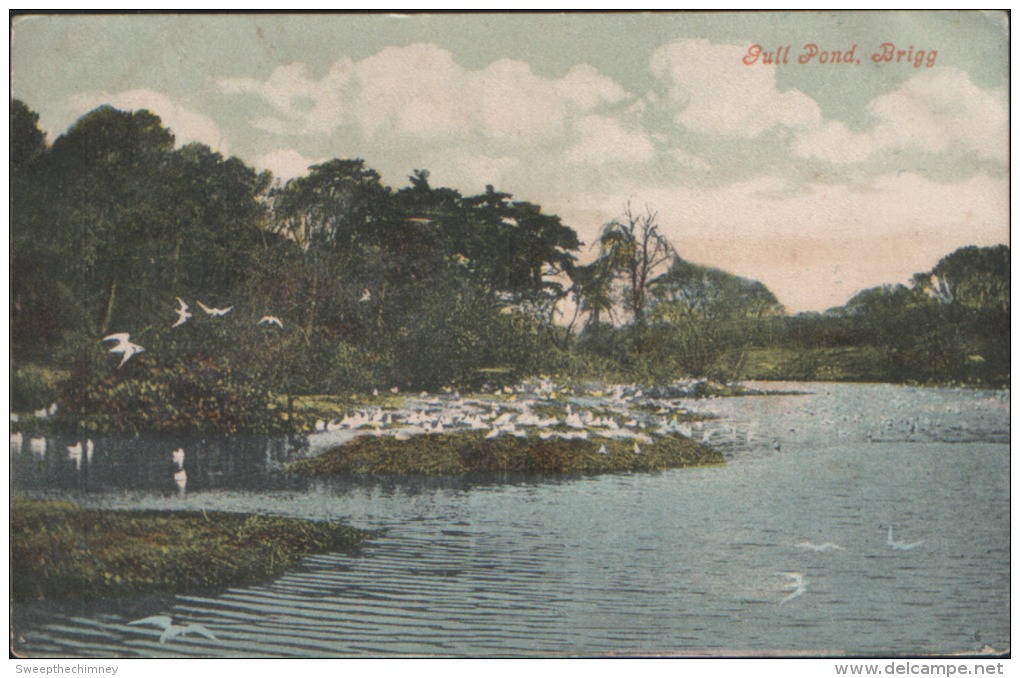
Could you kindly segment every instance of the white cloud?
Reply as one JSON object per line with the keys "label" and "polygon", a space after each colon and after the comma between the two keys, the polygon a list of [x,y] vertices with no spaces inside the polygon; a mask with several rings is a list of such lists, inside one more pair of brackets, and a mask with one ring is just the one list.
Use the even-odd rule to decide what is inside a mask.
{"label": "white cloud", "polygon": [[625,129],[617,119],[601,116],[588,116],[576,122],[575,128],[581,139],[565,153],[567,163],[599,165],[609,163],[641,163],[649,161],[654,157],[655,151],[651,140],[641,131]]}
{"label": "white cloud", "polygon": [[265,81],[250,79],[225,79],[219,83],[225,93],[257,93],[274,107],[277,117],[255,121],[259,129],[296,133],[326,133],[345,125],[355,125],[368,139],[394,134],[418,138],[460,138],[467,136],[500,141],[513,145],[530,143],[562,133],[570,119],[593,111],[604,103],[614,103],[627,97],[623,88],[588,65],[577,65],[559,80],[536,75],[525,62],[501,58],[480,70],[467,70],[456,63],[449,51],[431,44],[416,44],[403,47],[389,47],[361,61],[340,60],[321,79],[310,78],[303,63],[278,67]]}
{"label": "white cloud", "polygon": [[341,102],[344,89],[352,79],[354,67],[348,58],[335,63],[322,78],[316,80],[308,77],[306,64],[294,62],[277,67],[264,82],[252,78],[234,79],[223,79],[217,82],[225,93],[253,93],[262,97],[284,116],[284,120],[273,118],[261,119],[257,127],[269,131],[297,133],[328,132],[345,122]]}
{"label": "white cloud", "polygon": [[270,169],[274,176],[285,180],[293,178],[307,173],[308,167],[323,162],[324,159],[310,159],[292,149],[279,149],[256,157],[253,162],[254,166],[260,170]]}
{"label": "white cloud", "polygon": [[874,99],[867,108],[877,121],[870,129],[854,133],[841,122],[830,122],[814,130],[804,132],[794,144],[795,153],[803,157],[815,157],[836,164],[847,164],[859,162],[881,151],[959,152],[973,153],[980,159],[1008,163],[1008,102],[1005,92],[998,90],[983,90],[972,83],[966,74],[953,70],[919,74],[894,91]]}
{"label": "white cloud", "polygon": [[798,90],[781,92],[776,88],[775,65],[744,65],[741,60],[748,50],[746,46],[715,44],[707,40],[697,39],[674,42],[659,49],[651,56],[652,73],[668,85],[669,103],[679,109],[674,117],[678,123],[698,132],[751,138],[756,137],[776,126],[792,128],[814,127],[821,123],[820,109],[814,100]]}
{"label": "white cloud", "polygon": [[871,133],[853,133],[845,123],[838,121],[830,121],[817,128],[802,133],[794,143],[794,153],[802,157],[815,157],[836,164],[854,164],[865,160],[875,152],[877,146]]}
{"label": "white cloud", "polygon": [[145,89],[137,89],[118,93],[94,92],[75,95],[69,101],[78,117],[100,105],[108,104],[118,109],[129,111],[146,109],[160,117],[165,126],[173,132],[177,144],[182,145],[193,142],[202,143],[225,155],[229,155],[229,149],[217,125],[209,118],[193,111],[177,103],[162,93]]}

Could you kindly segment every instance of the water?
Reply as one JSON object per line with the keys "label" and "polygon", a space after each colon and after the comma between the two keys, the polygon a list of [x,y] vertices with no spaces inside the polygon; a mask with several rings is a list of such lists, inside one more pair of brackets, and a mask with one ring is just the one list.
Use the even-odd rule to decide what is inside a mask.
{"label": "water", "polygon": [[[810,395],[748,397],[691,402],[692,408],[721,415],[702,430],[731,459],[725,467],[559,479],[330,481],[287,478],[268,462],[241,487],[222,480],[180,497],[164,489],[81,489],[76,497],[86,506],[249,510],[316,519],[337,518],[381,532],[356,553],[312,556],[275,581],[208,594],[84,606],[36,604],[14,608],[15,647],[32,656],[498,656],[811,654],[908,655],[974,652],[986,644],[1002,651],[1009,649],[1009,393],[867,385],[795,384],[769,387],[805,391]],[[219,640],[189,634],[159,644],[159,630],[126,623],[156,613],[207,626]],[[39,492],[41,475],[14,463],[13,484]],[[924,542],[913,550],[893,550],[886,544],[889,524],[899,542]],[[789,600],[791,579],[782,572],[802,574],[804,592]],[[803,547],[804,542],[841,546],[820,553]],[[270,458],[256,451],[248,461]]]}

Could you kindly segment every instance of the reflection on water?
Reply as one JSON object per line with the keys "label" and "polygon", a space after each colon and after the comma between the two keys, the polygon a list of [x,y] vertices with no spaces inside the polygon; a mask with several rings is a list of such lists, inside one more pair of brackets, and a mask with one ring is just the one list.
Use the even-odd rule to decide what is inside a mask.
{"label": "reflection on water", "polygon": [[24,490],[55,488],[92,493],[122,490],[176,493],[232,488],[252,490],[294,486],[293,480],[280,472],[284,465],[303,455],[308,443],[301,437],[287,437],[207,435],[203,436],[115,435],[86,437],[52,436],[46,438],[20,435],[11,439],[12,486]]}
{"label": "reflection on water", "polygon": [[[17,648],[31,655],[134,656],[548,656],[620,653],[721,654],[756,652],[883,655],[975,652],[987,644],[1001,651],[1009,648],[1009,394],[869,385],[796,384],[810,395],[731,398],[691,404],[721,415],[698,431],[731,456],[726,467],[592,477],[296,480],[279,472],[280,464],[302,451],[281,441],[275,449],[236,441],[205,449],[195,441],[169,441],[156,449],[128,440],[120,447],[96,441],[93,463],[76,472],[73,460],[51,456],[76,442],[48,440],[45,468],[29,449],[12,456],[13,485],[45,494],[72,489],[82,504],[101,507],[262,511],[314,519],[340,519],[380,532],[357,553],[312,556],[272,583],[157,599],[102,602],[99,606],[17,605],[13,614]],[[192,634],[159,643],[160,630],[128,623],[152,615],[169,615],[175,624],[199,623],[217,639]],[[173,451],[186,450],[187,495],[175,497]],[[889,545],[890,526],[897,542],[921,543],[908,551]]]}

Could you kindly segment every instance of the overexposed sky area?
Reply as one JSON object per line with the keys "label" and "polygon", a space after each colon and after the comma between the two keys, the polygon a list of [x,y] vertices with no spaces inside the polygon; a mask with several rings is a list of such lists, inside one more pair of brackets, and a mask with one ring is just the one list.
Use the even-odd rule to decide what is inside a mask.
{"label": "overexposed sky area", "polygon": [[403,187],[413,169],[429,169],[432,183],[473,194],[489,184],[561,216],[587,243],[628,204],[654,211],[682,257],[763,281],[792,312],[836,307],[862,288],[907,280],[959,246],[1009,243],[1009,33],[1004,12],[845,12],[434,14],[25,15],[14,19],[11,40],[12,94],[38,113],[51,142],[83,114],[101,104],[156,112],[182,143],[199,141],[285,179],[306,173],[309,165],[336,157],[362,157],[394,188]]}

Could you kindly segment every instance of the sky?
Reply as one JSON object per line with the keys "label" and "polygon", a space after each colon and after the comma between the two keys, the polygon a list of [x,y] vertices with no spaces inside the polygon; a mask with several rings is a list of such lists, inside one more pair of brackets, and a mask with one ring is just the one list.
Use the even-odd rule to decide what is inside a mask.
{"label": "sky", "polygon": [[429,169],[431,183],[474,195],[490,184],[562,217],[586,243],[579,258],[588,261],[601,227],[627,209],[651,210],[681,257],[766,283],[790,312],[819,311],[843,304],[860,289],[908,280],[960,246],[1009,243],[1009,32],[1004,12],[774,12],[565,13],[27,15],[14,20],[11,36],[11,93],[40,115],[40,125],[52,142],[87,111],[106,103],[124,110],[147,109],[159,115],[181,144],[198,141],[285,180],[331,158],[363,158],[394,189],[406,186],[413,169]]}

